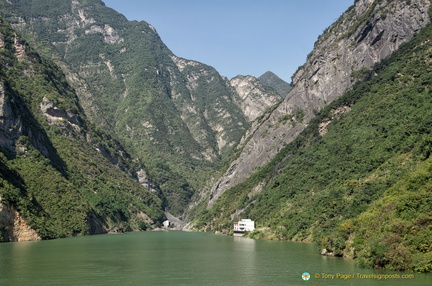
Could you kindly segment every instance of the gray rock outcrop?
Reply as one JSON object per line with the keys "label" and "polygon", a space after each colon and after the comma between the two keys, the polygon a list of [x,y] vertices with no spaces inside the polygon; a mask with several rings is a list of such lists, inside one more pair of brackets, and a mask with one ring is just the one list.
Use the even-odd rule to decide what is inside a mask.
{"label": "gray rock outcrop", "polygon": [[237,104],[243,112],[245,116],[249,121],[253,121],[271,107],[278,103],[281,99],[281,98],[276,91],[273,91],[266,87],[256,78],[252,76],[245,76],[239,75],[230,80],[230,84],[236,91],[239,97],[236,101]]}

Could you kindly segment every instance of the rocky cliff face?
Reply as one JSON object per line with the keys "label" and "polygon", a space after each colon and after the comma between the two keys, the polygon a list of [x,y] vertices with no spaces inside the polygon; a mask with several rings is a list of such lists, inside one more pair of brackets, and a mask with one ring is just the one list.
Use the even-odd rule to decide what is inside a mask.
{"label": "rocky cliff face", "polygon": [[261,115],[271,107],[278,103],[281,99],[281,97],[278,93],[263,85],[257,78],[250,76],[242,76],[240,75],[230,80],[230,84],[236,91],[239,97],[236,102],[243,112],[247,119],[251,122]]}
{"label": "rocky cliff face", "polygon": [[242,181],[254,172],[258,167],[263,165],[273,158],[284,144],[291,142],[305,127],[310,119],[314,116],[314,112],[340,96],[365,74],[374,65],[387,57],[429,22],[428,12],[431,2],[427,0],[399,1],[387,1],[359,0],[319,37],[312,52],[308,57],[307,62],[297,72],[293,77],[294,88],[280,105],[254,130],[249,130],[248,135],[252,134],[245,145],[241,154],[231,165],[228,170],[213,187],[210,194],[210,207],[224,191]]}
{"label": "rocky cliff face", "polygon": [[30,241],[41,240],[41,238],[25,221],[20,215],[12,204],[6,202],[3,203],[0,196],[0,238],[3,238],[3,240],[8,242],[23,241]]}
{"label": "rocky cliff face", "polygon": [[205,160],[212,161],[216,161],[219,157],[224,155],[224,150],[232,148],[242,132],[247,128],[248,120],[243,114],[241,110],[236,104],[236,94],[230,86],[226,78],[220,76],[214,68],[198,62],[181,58],[171,55],[171,58],[176,65],[177,69],[169,67],[171,94],[172,98],[178,110],[181,114],[181,118],[185,122],[193,137],[203,148],[203,152]]}

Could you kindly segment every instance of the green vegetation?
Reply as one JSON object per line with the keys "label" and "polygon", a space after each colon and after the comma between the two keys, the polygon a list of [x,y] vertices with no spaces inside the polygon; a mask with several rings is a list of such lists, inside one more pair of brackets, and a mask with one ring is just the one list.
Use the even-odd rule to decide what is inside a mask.
{"label": "green vegetation", "polygon": [[[371,205],[366,212],[353,219],[344,221],[339,228],[339,233],[329,239],[328,243],[332,245],[337,252],[356,257],[360,266],[370,268],[385,268],[393,270],[412,270],[422,272],[432,272],[431,246],[430,239],[432,235],[432,193],[431,189],[432,159],[428,159],[415,165],[402,175],[400,179],[386,191],[382,197]],[[406,164],[414,165],[410,158],[404,158]],[[339,245],[334,245],[336,240],[340,241]]]}
{"label": "green vegetation", "polygon": [[299,109],[293,114],[287,114],[281,117],[279,120],[280,123],[288,121],[291,121],[291,123],[294,127],[295,126],[297,122],[302,123],[304,119],[305,113],[303,109]]}
{"label": "green vegetation", "polygon": [[[320,111],[298,138],[283,149],[273,161],[261,168],[251,177],[224,193],[212,208],[203,212],[195,222],[198,229],[229,232],[234,218],[230,215],[240,212],[242,217],[254,219],[258,224],[258,229],[249,236],[254,238],[313,241],[336,254],[356,258],[361,266],[400,270],[431,271],[431,257],[432,247],[430,243],[432,210],[431,206],[432,194],[430,186],[432,127],[432,93],[430,88],[432,83],[432,48],[430,40],[432,36],[432,26],[428,25],[389,59],[378,65],[371,71],[358,71],[359,82],[343,96]],[[332,121],[328,128],[328,133],[321,137],[318,133],[320,123],[332,117],[332,110],[350,105],[351,111]]]}
{"label": "green vegetation", "polygon": [[[78,99],[62,73],[53,63],[37,54],[22,40],[16,38],[15,33],[4,21],[0,19],[0,34],[5,43],[4,48],[0,50],[0,84],[2,88],[2,107],[5,111],[5,115],[2,119],[1,132],[4,139],[0,146],[0,194],[1,200],[12,204],[31,227],[44,239],[98,233],[120,225],[130,230],[144,229],[163,220],[162,200],[148,191],[129,175],[141,168],[141,164],[132,161],[125,150],[108,135],[89,124],[78,103]],[[48,102],[56,109],[52,114],[42,112],[42,105]],[[24,53],[18,59],[15,41],[24,46]],[[8,226],[0,226],[4,232]],[[51,115],[58,119],[48,119]],[[117,168],[110,160],[115,161]]]}

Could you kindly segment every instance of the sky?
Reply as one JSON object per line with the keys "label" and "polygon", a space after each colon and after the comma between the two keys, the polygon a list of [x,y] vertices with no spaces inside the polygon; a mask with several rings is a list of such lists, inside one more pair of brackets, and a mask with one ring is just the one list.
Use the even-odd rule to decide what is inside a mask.
{"label": "sky", "polygon": [[291,77],[298,67],[305,63],[307,55],[312,51],[314,43],[322,32],[342,15],[350,6],[354,4],[354,0],[102,0],[105,4],[124,15],[130,20],[145,21],[153,26],[157,31],[162,40],[176,56],[197,61],[212,66],[223,76],[231,78],[240,74],[258,77],[268,71],[272,71],[287,82],[291,82]]}

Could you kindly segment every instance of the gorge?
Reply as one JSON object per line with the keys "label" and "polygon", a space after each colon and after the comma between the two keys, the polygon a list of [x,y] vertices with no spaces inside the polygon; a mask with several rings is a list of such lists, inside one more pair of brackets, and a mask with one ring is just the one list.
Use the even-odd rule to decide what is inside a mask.
{"label": "gorge", "polygon": [[[25,222],[35,240],[106,232],[119,227],[129,230],[145,230],[161,225],[166,212],[186,220],[191,230],[230,233],[233,221],[245,216],[258,222],[258,229],[249,235],[254,238],[316,242],[336,255],[354,258],[364,267],[432,272],[430,239],[432,215],[430,180],[431,161],[430,157],[431,57],[430,0],[359,0],[319,37],[305,64],[293,75],[291,86],[269,72],[258,78],[240,75],[229,80],[208,65],[175,56],[162,41],[152,26],[145,22],[130,21],[98,0],[60,0],[47,8],[44,0],[0,0],[2,15],[0,35],[1,72],[0,77],[0,230],[4,241],[17,241],[16,221]],[[370,229],[370,220],[377,223]]]}

